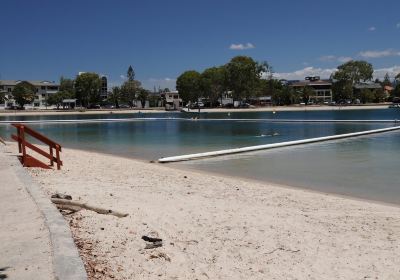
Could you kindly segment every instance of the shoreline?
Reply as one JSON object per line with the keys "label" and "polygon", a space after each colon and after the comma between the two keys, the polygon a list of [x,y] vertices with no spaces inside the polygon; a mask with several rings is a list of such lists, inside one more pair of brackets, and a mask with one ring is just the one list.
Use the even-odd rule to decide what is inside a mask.
{"label": "shoreline", "polygon": [[[177,172],[186,171],[195,173],[206,176],[209,175],[220,177],[227,179],[234,179],[248,183],[263,184],[285,189],[303,191],[323,195],[358,201],[392,207],[399,208],[400,210],[400,204],[377,200],[342,194],[331,192],[327,192],[309,188],[303,186],[290,184],[280,183],[272,181],[264,181],[260,179],[253,179],[248,177],[244,177],[236,175],[232,175],[199,169],[191,167],[188,165],[186,166],[180,162],[162,163],[158,163],[156,159],[152,160],[131,156],[125,156],[121,154],[118,154],[103,152],[93,149],[86,150],[75,147],[64,147],[62,148],[78,152],[82,152],[95,155],[101,155],[133,161],[144,164],[153,164],[167,169],[171,169],[171,171],[179,171]],[[16,143],[8,140],[6,142],[7,146],[11,146],[16,145]],[[200,160],[206,160],[205,158]]]}
{"label": "shoreline", "polygon": [[[61,171],[53,170],[29,169],[29,173],[48,195],[56,192],[70,194],[75,199],[129,213],[128,217],[120,219],[87,211],[81,211],[66,218],[74,225],[74,237],[94,244],[91,253],[97,255],[96,260],[107,265],[107,272],[112,272],[116,279],[151,279],[158,277],[165,279],[177,278],[192,279],[240,278],[245,279],[287,278],[295,276],[300,279],[319,278],[323,275],[325,279],[375,277],[400,278],[400,253],[396,248],[400,247],[400,207],[362,200],[357,200],[295,188],[286,188],[277,184],[233,178],[195,170],[188,170],[111,155],[65,148],[61,154],[64,165]],[[146,250],[140,236],[154,234],[165,241],[160,248]],[[94,258],[86,253],[85,258]]]}
{"label": "shoreline", "polygon": [[[387,109],[389,104],[381,104],[377,105],[365,105],[343,106],[322,106],[317,105],[303,106],[274,106],[250,108],[211,108],[201,109],[200,113],[218,113],[251,112],[263,112],[296,111],[329,111],[352,110],[379,109]],[[168,114],[171,113],[180,113],[180,111],[166,111],[160,108],[154,109],[105,109],[93,110],[93,109],[81,111],[77,110],[69,111],[65,110],[27,110],[18,111],[0,110],[0,117],[5,116],[29,116],[52,115],[88,115],[111,114],[136,114],[141,113],[145,114],[164,113]],[[193,109],[188,113],[198,113],[198,109]]]}

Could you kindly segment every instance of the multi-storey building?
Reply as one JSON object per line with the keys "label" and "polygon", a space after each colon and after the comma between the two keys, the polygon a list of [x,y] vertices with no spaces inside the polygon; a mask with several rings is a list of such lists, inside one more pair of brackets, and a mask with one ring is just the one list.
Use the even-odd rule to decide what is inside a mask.
{"label": "multi-storey building", "polygon": [[35,87],[36,91],[36,96],[32,104],[27,104],[26,107],[42,108],[46,106],[46,101],[49,96],[58,92],[60,87],[61,86],[57,83],[49,81],[37,81],[7,80],[0,80],[0,92],[5,94],[6,99],[4,104],[0,104],[0,109],[1,107],[5,108],[17,105],[16,104],[12,96],[12,92],[14,88],[18,83],[22,82],[26,82],[31,84]]}
{"label": "multi-storey building", "polygon": [[305,87],[309,87],[313,90],[314,94],[309,97],[309,101],[317,103],[323,103],[332,102],[333,98],[332,91],[332,80],[323,80],[316,76],[311,77],[307,77],[302,81],[288,81],[288,85],[294,89],[299,92]]}
{"label": "multi-storey building", "polygon": [[102,100],[103,100],[107,99],[108,95],[108,90],[107,77],[105,76],[101,76],[101,83],[100,96]]}

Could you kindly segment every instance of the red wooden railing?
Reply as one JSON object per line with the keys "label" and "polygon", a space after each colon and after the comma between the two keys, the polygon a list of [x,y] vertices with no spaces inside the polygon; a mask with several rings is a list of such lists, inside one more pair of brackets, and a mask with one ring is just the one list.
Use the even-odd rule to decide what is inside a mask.
{"label": "red wooden railing", "polygon": [[[23,166],[28,167],[39,167],[49,169],[56,163],[57,165],[57,169],[60,170],[63,164],[60,158],[61,145],[51,140],[45,136],[37,132],[31,128],[23,124],[18,124],[14,123],[13,126],[17,128],[17,135],[11,135],[12,139],[18,142],[19,151],[22,155],[21,159]],[[46,152],[30,143],[26,140],[25,133],[35,138],[45,144],[49,146],[49,153]],[[35,158],[27,154],[27,148],[31,149],[44,157],[50,159],[50,166]],[[55,151],[55,157],[54,154],[54,149]]]}

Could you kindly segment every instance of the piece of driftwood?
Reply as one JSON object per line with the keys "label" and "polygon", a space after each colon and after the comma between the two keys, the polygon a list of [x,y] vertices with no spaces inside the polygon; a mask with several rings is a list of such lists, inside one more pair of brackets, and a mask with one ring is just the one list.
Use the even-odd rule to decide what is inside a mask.
{"label": "piece of driftwood", "polygon": [[96,212],[100,214],[113,215],[120,218],[128,216],[128,214],[115,211],[110,209],[106,209],[95,206],[94,206],[81,202],[74,201],[70,200],[55,198],[51,198],[51,201],[58,206],[58,205],[73,206],[81,207],[82,208]]}
{"label": "piece of driftwood", "polygon": [[52,195],[51,198],[56,198],[61,199],[72,200],[72,196],[71,195],[56,193]]}
{"label": "piece of driftwood", "polygon": [[3,138],[0,137],[0,142],[5,145],[6,145],[6,143]]}
{"label": "piece of driftwood", "polygon": [[163,245],[161,240],[160,242],[148,243],[146,243],[146,245],[144,249],[152,249],[160,247]]}
{"label": "piece of driftwood", "polygon": [[60,210],[69,211],[68,215],[69,214],[72,214],[77,212],[81,210],[82,210],[82,208],[78,206],[68,205],[60,204],[56,204],[57,208]]}
{"label": "piece of driftwood", "polygon": [[142,236],[142,239],[147,242],[146,243],[145,249],[151,249],[155,248],[160,247],[163,245],[162,239],[156,237],[146,236]]}

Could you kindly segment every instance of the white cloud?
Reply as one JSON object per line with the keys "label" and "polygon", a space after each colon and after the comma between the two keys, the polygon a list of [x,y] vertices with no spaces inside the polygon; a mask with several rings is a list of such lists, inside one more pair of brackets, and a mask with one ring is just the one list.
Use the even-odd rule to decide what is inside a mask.
{"label": "white cloud", "polygon": [[122,75],[121,73],[120,78],[120,79],[125,80],[126,79],[125,75]]}
{"label": "white cloud", "polygon": [[[277,79],[298,80],[302,80],[308,76],[319,76],[323,79],[330,77],[332,73],[336,72],[338,70],[335,68],[323,68],[307,67],[293,72],[279,73],[274,73],[274,78]],[[375,69],[373,74],[374,78],[383,79],[386,73],[388,73],[390,77],[394,77],[400,73],[400,66],[396,65],[395,66]]]}
{"label": "white cloud", "polygon": [[377,51],[375,50],[363,51],[359,53],[359,56],[366,58],[379,58],[393,56],[400,56],[400,52],[392,49],[386,49],[388,50]]}
{"label": "white cloud", "polygon": [[321,68],[317,68],[310,66],[311,67],[306,67],[302,69],[294,71],[295,72],[278,73],[274,73],[274,78],[278,79],[297,80],[303,80],[305,77],[310,76],[319,76],[322,78],[329,78],[332,73],[337,70],[336,68],[326,69]]}
{"label": "white cloud", "polygon": [[338,61],[342,63],[344,63],[348,62],[352,60],[352,57],[340,56],[342,57],[338,57],[337,60]]}
{"label": "white cloud", "polygon": [[372,32],[376,30],[376,27],[372,26],[368,28],[369,29],[367,30]]}
{"label": "white cloud", "polygon": [[390,74],[389,75],[389,77],[393,78],[398,74],[400,73],[400,66],[396,65],[395,66],[384,68],[382,68],[374,70],[374,78],[376,78],[383,79],[386,73]]}
{"label": "white cloud", "polygon": [[319,60],[325,62],[339,62],[344,63],[349,61],[353,59],[351,57],[343,56],[339,56],[339,57],[332,55],[331,55],[320,56]]}
{"label": "white cloud", "polygon": [[248,43],[246,44],[231,44],[229,48],[232,50],[241,50],[252,49],[256,47],[251,43]]}
{"label": "white cloud", "polygon": [[400,22],[396,24],[396,28],[400,29]]}
{"label": "white cloud", "polygon": [[332,55],[324,55],[326,56],[322,56],[318,59],[321,61],[327,62],[331,62],[336,60],[336,56]]}

